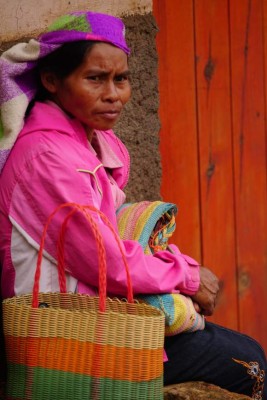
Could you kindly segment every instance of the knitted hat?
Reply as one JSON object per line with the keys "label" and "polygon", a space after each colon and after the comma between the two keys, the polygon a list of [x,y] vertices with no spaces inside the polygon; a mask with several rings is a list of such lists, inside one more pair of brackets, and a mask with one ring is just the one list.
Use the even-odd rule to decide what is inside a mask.
{"label": "knitted hat", "polygon": [[47,32],[39,37],[39,41],[47,44],[50,43],[54,45],[58,44],[61,45],[66,42],[81,40],[88,40],[101,41],[113,44],[115,46],[123,50],[127,54],[131,53],[125,41],[125,27],[121,19],[110,15],[92,12],[75,12],[60,17],[51,24],[48,29]]}

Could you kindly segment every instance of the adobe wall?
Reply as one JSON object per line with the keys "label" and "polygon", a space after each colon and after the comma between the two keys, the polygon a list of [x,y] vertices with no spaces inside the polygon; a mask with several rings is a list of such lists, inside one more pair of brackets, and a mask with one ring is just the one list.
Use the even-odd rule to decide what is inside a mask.
{"label": "adobe wall", "polygon": [[[123,19],[126,26],[126,34],[128,43],[131,48],[131,55],[129,59],[132,87],[132,97],[115,129],[115,131],[127,146],[131,156],[131,173],[129,182],[126,189],[127,201],[155,200],[160,198],[160,190],[161,170],[159,150],[159,136],[158,99],[157,54],[155,43],[155,38],[157,31],[156,23],[152,14],[152,0],[115,0],[113,1],[90,1],[90,10],[104,12],[119,16]],[[85,9],[85,3],[88,10],[88,1],[80,0],[43,1],[36,7],[40,0],[14,0],[10,3],[5,0],[0,0],[1,13],[0,34],[1,41],[0,46],[3,51],[15,43],[35,36],[44,31],[47,25],[56,17],[67,12]]]}
{"label": "adobe wall", "polygon": [[160,191],[161,169],[159,149],[159,127],[158,108],[159,104],[158,95],[157,60],[157,54],[155,44],[155,37],[157,30],[154,18],[151,13],[142,16],[138,15],[128,17],[124,19],[128,31],[127,36],[128,42],[132,49],[132,53],[129,60],[132,77],[132,99],[125,109],[121,120],[117,125],[116,131],[127,146],[130,152],[131,158],[131,178],[126,190],[128,201],[157,200],[160,198]]}

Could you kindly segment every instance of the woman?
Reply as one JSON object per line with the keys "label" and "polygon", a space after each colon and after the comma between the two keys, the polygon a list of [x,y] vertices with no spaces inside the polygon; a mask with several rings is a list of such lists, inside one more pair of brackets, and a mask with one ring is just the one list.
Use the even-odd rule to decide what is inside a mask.
{"label": "woman", "polygon": [[[60,203],[70,202],[93,205],[105,213],[116,228],[116,210],[125,200],[123,189],[128,180],[130,160],[127,150],[112,130],[131,94],[128,65],[129,50],[125,41],[123,21],[113,17],[96,13],[88,12],[71,14],[58,19],[41,38],[5,52],[2,58],[1,111],[3,130],[1,161],[3,165],[0,181],[0,260],[2,267],[2,294],[4,298],[32,291],[33,279],[41,233],[48,216]],[[201,380],[213,383],[230,390],[251,395],[254,388],[259,396],[263,386],[255,386],[259,378],[251,379],[250,361],[256,362],[259,371],[266,369],[266,359],[263,351],[255,341],[241,334],[207,323],[205,330],[189,334],[182,334],[166,339],[165,347],[169,361],[164,364],[165,385],[190,380]],[[195,301],[195,307],[205,315],[211,315],[215,306],[218,289],[218,279],[207,269],[199,266],[196,261],[180,252],[177,247],[172,246],[172,252],[162,251],[150,256],[144,254],[139,242],[123,241],[135,294],[171,293],[177,291],[190,296]],[[70,222],[66,237],[66,272],[69,290],[96,295],[98,283],[98,269],[95,244],[81,216],[75,215]],[[111,295],[126,296],[126,279],[119,251],[115,241],[106,227],[98,221],[107,253],[108,267],[107,286]],[[48,232],[40,291],[58,291],[57,272],[55,265],[56,252],[55,245],[60,225],[60,218],[55,218]],[[232,358],[243,361],[244,365],[234,362]]]}

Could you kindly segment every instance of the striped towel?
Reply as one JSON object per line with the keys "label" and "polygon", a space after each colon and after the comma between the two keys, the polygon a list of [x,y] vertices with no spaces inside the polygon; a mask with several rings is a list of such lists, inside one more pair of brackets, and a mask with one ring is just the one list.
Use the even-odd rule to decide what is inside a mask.
{"label": "striped towel", "polygon": [[[127,203],[121,206],[117,211],[117,219],[120,237],[124,240],[135,240],[139,242],[144,250],[144,254],[153,254],[158,251],[167,250],[171,251],[168,246],[168,240],[172,235],[176,227],[175,218],[177,211],[177,207],[173,204],[160,201],[148,202],[150,201],[144,201],[137,203]],[[169,336],[184,332],[191,332],[204,329],[205,325],[205,321],[204,316],[196,312],[191,298],[190,297],[175,293],[174,294],[139,295],[137,300],[142,301],[162,310],[165,316],[165,335]]]}

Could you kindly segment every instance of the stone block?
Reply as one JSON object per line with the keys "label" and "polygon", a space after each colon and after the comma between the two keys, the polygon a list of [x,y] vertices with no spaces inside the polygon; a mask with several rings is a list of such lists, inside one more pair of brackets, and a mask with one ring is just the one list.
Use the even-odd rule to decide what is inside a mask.
{"label": "stone block", "polygon": [[219,387],[208,383],[202,382],[189,382],[185,383],[177,384],[175,385],[165,386],[164,391],[164,400],[205,400],[209,399],[216,400],[248,400],[252,398],[250,397],[230,392]]}

